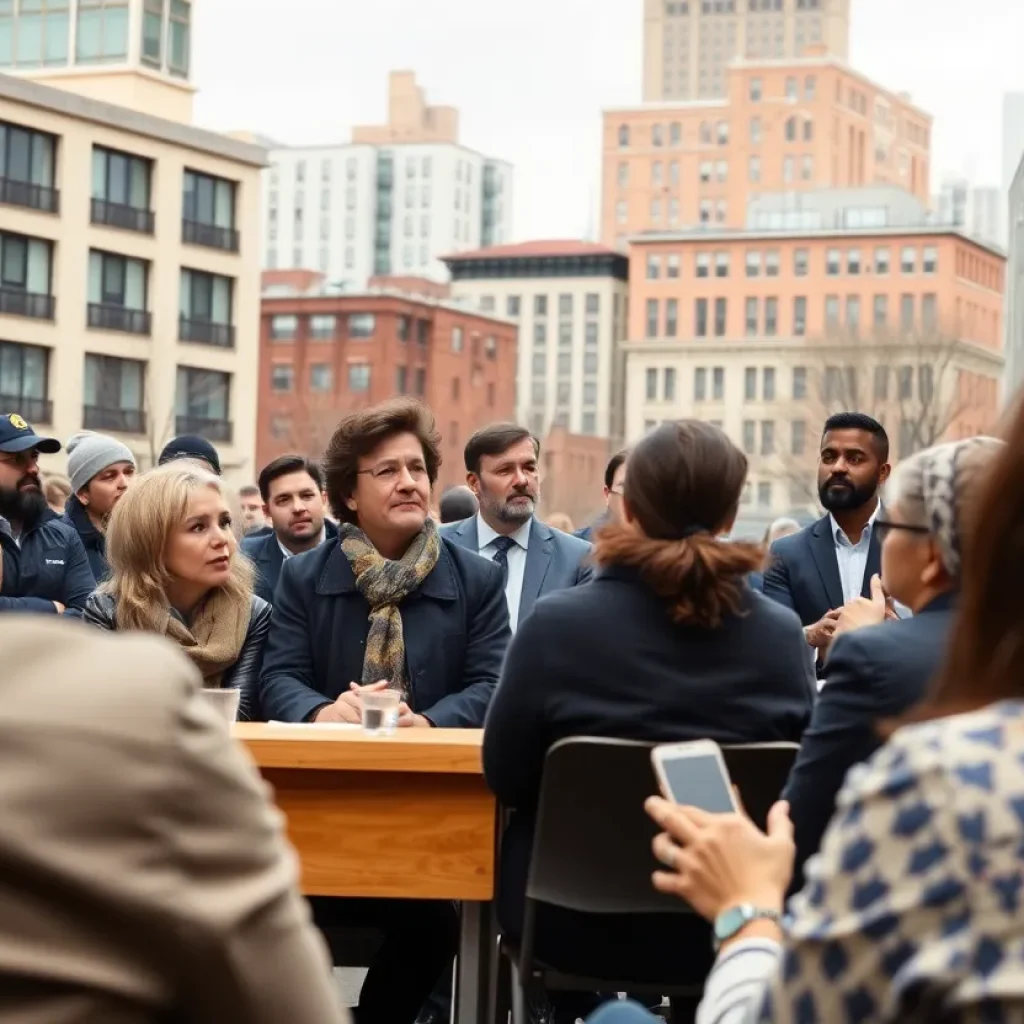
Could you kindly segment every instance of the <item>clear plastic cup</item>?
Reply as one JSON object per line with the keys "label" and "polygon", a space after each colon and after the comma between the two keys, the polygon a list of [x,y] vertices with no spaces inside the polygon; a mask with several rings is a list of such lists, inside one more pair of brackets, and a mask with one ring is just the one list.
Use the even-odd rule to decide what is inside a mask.
{"label": "clear plastic cup", "polygon": [[228,688],[203,688],[201,692],[207,703],[212,707],[228,728],[237,718],[240,700],[240,692],[238,688],[232,687]]}
{"label": "clear plastic cup", "polygon": [[362,725],[364,733],[371,736],[388,736],[393,734],[397,727],[401,697],[401,692],[393,688],[371,692],[361,692],[360,697],[362,708]]}

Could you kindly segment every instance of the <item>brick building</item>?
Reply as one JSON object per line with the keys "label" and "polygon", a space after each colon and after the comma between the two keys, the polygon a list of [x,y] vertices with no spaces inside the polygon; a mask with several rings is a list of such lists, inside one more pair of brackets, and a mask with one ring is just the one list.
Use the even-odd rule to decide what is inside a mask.
{"label": "brick building", "polygon": [[465,478],[461,449],[472,431],[491,421],[515,416],[516,325],[508,320],[462,308],[444,300],[381,286],[359,294],[334,294],[324,289],[322,279],[299,271],[289,289],[290,273],[266,274],[261,312],[259,409],[257,451],[258,467],[285,452],[298,451],[318,458],[340,416],[400,394],[421,397],[434,412],[443,441],[439,492]]}
{"label": "brick building", "polygon": [[766,191],[808,192],[824,188],[858,188],[875,184],[898,185],[928,204],[931,119],[903,94],[891,93],[819,48],[819,52],[799,59],[738,61],[728,66],[728,89],[723,99],[657,103],[604,111],[601,232],[604,243],[623,249],[629,237],[639,232],[744,226],[750,201]]}

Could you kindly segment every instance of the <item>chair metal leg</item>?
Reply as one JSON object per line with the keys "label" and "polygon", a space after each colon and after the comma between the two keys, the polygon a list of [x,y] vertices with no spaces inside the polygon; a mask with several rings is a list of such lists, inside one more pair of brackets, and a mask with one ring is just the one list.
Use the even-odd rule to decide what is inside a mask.
{"label": "chair metal leg", "polygon": [[527,1013],[527,1004],[525,992],[517,965],[510,961],[511,985],[512,1024],[529,1024]]}

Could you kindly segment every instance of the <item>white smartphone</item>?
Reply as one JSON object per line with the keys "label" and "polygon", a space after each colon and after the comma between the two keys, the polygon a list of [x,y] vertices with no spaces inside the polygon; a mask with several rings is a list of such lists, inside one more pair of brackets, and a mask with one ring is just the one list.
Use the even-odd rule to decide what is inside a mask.
{"label": "white smartphone", "polygon": [[651,751],[652,765],[663,795],[676,804],[693,806],[712,813],[726,813],[738,810],[731,783],[720,747],[713,740],[698,740],[676,744],[659,745]]}

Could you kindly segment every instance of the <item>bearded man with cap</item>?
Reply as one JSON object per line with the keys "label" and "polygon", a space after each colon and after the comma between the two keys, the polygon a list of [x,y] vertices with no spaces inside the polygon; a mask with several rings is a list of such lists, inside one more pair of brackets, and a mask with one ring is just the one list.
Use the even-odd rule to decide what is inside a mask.
{"label": "bearded man with cap", "polygon": [[39,466],[39,454],[56,454],[62,447],[57,439],[38,436],[30,425],[17,413],[0,414],[0,569],[0,612],[64,614],[80,617],[95,582],[82,542],[74,528],[50,509],[43,492]]}
{"label": "bearded man with cap", "polygon": [[66,504],[63,519],[76,530],[86,551],[92,573],[97,583],[103,582],[109,574],[105,551],[106,524],[110,514],[136,473],[135,456],[125,444],[111,437],[83,430],[69,439],[66,445],[68,456],[68,474],[73,491]]}

